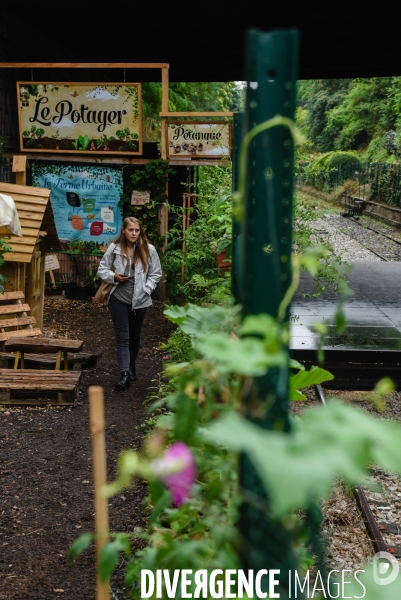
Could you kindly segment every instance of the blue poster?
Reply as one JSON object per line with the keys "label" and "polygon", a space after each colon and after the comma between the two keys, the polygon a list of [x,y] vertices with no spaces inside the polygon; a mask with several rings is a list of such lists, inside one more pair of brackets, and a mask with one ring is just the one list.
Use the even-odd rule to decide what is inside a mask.
{"label": "blue poster", "polygon": [[34,163],[32,167],[33,179],[33,186],[51,189],[50,198],[59,239],[62,244],[67,244],[73,240],[94,241],[97,246],[106,246],[117,236],[122,224],[122,210],[119,204],[123,190],[123,178],[121,169],[101,167],[68,166],[53,164]]}

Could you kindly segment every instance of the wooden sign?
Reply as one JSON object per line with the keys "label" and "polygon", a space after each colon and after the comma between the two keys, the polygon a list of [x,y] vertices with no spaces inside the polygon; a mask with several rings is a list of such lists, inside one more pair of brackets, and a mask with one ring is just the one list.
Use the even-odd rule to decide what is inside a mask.
{"label": "wooden sign", "polygon": [[150,192],[148,191],[138,191],[134,190],[131,195],[131,205],[144,205],[150,202]]}
{"label": "wooden sign", "polygon": [[60,266],[58,260],[56,256],[51,254],[52,255],[46,255],[45,258],[45,272],[55,270],[60,268]]}
{"label": "wooden sign", "polygon": [[20,150],[32,152],[114,154],[142,154],[141,86],[137,83],[124,84],[120,83],[61,83],[17,82],[17,95],[19,102]]}
{"label": "wooden sign", "polygon": [[167,123],[168,133],[168,155],[172,158],[188,157],[199,158],[214,158],[229,157],[231,152],[231,123],[227,122],[217,122],[213,123],[209,122],[175,123]]}

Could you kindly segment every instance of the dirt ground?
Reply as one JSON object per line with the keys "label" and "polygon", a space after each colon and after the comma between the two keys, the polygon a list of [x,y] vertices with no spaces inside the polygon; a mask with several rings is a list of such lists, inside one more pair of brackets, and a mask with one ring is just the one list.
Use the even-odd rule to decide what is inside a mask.
{"label": "dirt ground", "polygon": [[[95,574],[94,551],[86,552],[72,565],[67,562],[68,549],[80,534],[94,529],[94,510],[92,486],[92,464],[87,391],[89,385],[101,385],[105,392],[106,441],[108,480],[114,479],[116,462],[121,449],[140,447],[144,428],[139,428],[144,414],[142,404],[157,382],[158,375],[162,370],[162,353],[159,345],[168,339],[173,327],[163,316],[161,304],[156,302],[147,312],[143,330],[142,347],[137,365],[139,378],[128,391],[114,391],[114,385],[119,373],[116,357],[114,333],[107,308],[88,302],[49,299],[45,303],[44,335],[85,339],[84,350],[102,352],[103,357],[97,369],[84,370],[78,399],[72,407],[20,407],[0,406],[0,470],[1,476],[0,499],[0,600],[48,600],[58,598],[69,600],[93,600],[95,596]],[[141,504],[145,491],[144,485],[137,485],[135,489],[109,500],[110,531],[131,531],[142,525]],[[130,597],[124,586],[124,576],[122,562],[112,580],[112,598],[120,600]]]}

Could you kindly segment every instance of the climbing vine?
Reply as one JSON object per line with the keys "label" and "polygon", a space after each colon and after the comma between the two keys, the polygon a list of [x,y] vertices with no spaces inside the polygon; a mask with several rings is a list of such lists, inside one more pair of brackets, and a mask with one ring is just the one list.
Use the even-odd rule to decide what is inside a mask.
{"label": "climbing vine", "polygon": [[[160,224],[158,216],[158,206],[167,202],[166,185],[173,170],[169,168],[168,161],[159,158],[135,169],[129,176],[129,181],[125,187],[125,192],[122,196],[121,201],[124,217],[133,216],[140,220],[150,241],[159,249],[163,246],[163,242],[160,232]],[[143,205],[131,205],[131,195],[133,191],[146,191],[150,193],[150,202]]]}

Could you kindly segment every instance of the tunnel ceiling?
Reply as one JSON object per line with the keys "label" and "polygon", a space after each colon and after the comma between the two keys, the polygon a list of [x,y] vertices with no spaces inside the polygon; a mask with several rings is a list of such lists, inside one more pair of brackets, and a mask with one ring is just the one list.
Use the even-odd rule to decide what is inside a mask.
{"label": "tunnel ceiling", "polygon": [[[170,64],[170,80],[175,81],[231,81],[244,79],[244,51],[246,30],[250,28],[265,30],[296,28],[300,35],[299,74],[300,79],[325,78],[348,78],[378,76],[401,75],[398,27],[397,20],[376,10],[374,14],[365,7],[359,10],[352,2],[345,8],[336,4],[300,2],[294,7],[283,2],[245,2],[238,10],[235,3],[185,3],[177,2],[163,3],[111,0],[107,2],[46,0],[29,1],[1,0],[0,9],[2,17],[0,26],[1,50],[0,61],[24,61],[134,62],[162,62]],[[155,79],[155,73],[141,73],[141,81]]]}

